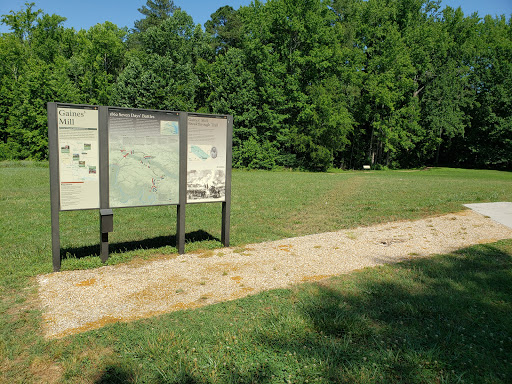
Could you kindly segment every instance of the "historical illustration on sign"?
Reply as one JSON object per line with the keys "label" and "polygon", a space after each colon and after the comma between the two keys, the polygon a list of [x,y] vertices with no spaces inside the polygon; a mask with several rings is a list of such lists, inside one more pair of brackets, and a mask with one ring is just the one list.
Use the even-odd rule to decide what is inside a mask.
{"label": "historical illustration on sign", "polygon": [[99,176],[97,170],[99,162],[98,133],[98,113],[97,109],[75,108],[57,108],[58,143],[59,147],[60,210],[90,209],[99,208]]}
{"label": "historical illustration on sign", "polygon": [[188,132],[187,195],[187,202],[191,203],[225,201],[226,175],[226,152],[227,130],[227,119],[222,117],[216,118],[197,116],[188,116]]}
{"label": "historical illustration on sign", "polygon": [[178,113],[172,113],[119,109],[109,109],[109,176],[110,208],[125,207],[178,204],[179,200],[179,128]]}

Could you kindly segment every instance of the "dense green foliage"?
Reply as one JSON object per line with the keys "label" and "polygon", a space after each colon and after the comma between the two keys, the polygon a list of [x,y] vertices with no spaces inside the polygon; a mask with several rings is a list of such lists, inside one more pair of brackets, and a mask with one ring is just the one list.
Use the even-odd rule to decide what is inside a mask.
{"label": "dense green foliage", "polygon": [[441,8],[438,0],[268,0],[264,3],[258,0],[237,10],[229,6],[220,7],[202,29],[171,0],[149,0],[131,31],[108,22],[78,31],[63,27],[64,17],[46,14],[28,2],[24,9],[3,15],[1,21],[11,29],[0,38],[0,159],[47,159],[46,103],[51,101],[234,114],[234,165],[238,167],[271,169],[277,167],[287,167],[324,170],[330,167],[359,168],[363,165],[398,168],[442,164],[454,166],[512,169],[512,18],[475,15],[465,16],[461,9]]}

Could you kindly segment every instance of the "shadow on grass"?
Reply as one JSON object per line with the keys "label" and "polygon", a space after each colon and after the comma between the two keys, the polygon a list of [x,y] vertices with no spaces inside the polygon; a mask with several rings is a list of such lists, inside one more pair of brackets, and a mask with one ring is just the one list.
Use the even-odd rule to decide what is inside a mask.
{"label": "shadow on grass", "polygon": [[128,369],[117,365],[113,365],[107,367],[104,373],[95,382],[95,384],[121,384],[133,382],[133,373]]}
{"label": "shadow on grass", "polygon": [[[121,339],[120,350],[146,345],[149,338],[161,338],[161,354],[153,354],[142,369],[153,370],[160,367],[152,382],[177,384],[221,382],[236,383],[304,382],[393,383],[512,383],[512,247],[509,241],[503,245],[485,245],[469,248],[449,255],[403,262],[399,264],[367,269],[321,282],[303,284],[288,290],[274,290],[233,302],[225,303],[194,311],[182,312],[149,321],[152,331],[139,335],[127,329]],[[178,351],[189,349],[193,345],[207,347],[185,356]],[[226,336],[235,334],[238,344],[227,344]],[[175,360],[181,361],[182,369],[175,371]],[[138,375],[130,370],[127,377],[133,379]],[[212,371],[218,376],[212,379]]]}
{"label": "shadow on grass", "polygon": [[[456,382],[463,378],[481,382],[512,382],[512,370],[510,354],[512,350],[512,322],[511,315],[512,289],[511,256],[495,247],[488,245],[459,251],[449,256],[411,261],[391,266],[363,271],[349,278],[352,282],[349,286],[343,277],[302,289],[299,293],[302,315],[323,338],[310,339],[312,353],[308,352],[294,340],[267,340],[268,345],[279,345],[281,349],[292,349],[298,353],[312,355],[318,359],[330,361],[326,366],[325,375],[330,381],[344,377],[349,381],[376,381],[414,383],[446,380]],[[355,280],[355,287],[349,287]]]}
{"label": "shadow on grass", "polygon": [[[209,382],[203,378],[197,377],[185,368],[180,369],[179,372],[169,373],[164,370],[160,369],[155,370],[148,375],[147,372],[140,372],[136,373],[136,370],[128,367],[122,367],[119,365],[111,365],[106,368],[104,373],[93,383],[97,384],[116,384],[138,382],[146,382],[154,384],[197,384]],[[271,372],[260,369],[258,372],[242,372],[233,367],[230,370],[228,382],[239,383],[255,383],[262,384],[271,383]],[[145,378],[139,381],[140,377]]]}
{"label": "shadow on grass", "polygon": [[[156,374],[150,375],[152,378],[140,382],[148,382],[154,384],[194,384],[207,383],[211,381],[196,377],[193,373],[189,373],[184,369],[179,372],[174,374],[168,374],[160,369]],[[105,373],[94,382],[96,384],[120,384],[138,382],[138,376],[133,369],[127,368],[123,368],[113,365],[106,368]],[[253,383],[264,384],[273,382],[270,371],[266,372],[260,369],[258,372],[241,372],[232,366],[228,379],[226,376],[227,382],[234,383]]]}
{"label": "shadow on grass", "polygon": [[[115,243],[109,243],[109,253],[124,252],[142,249],[156,249],[167,246],[176,247],[177,245],[176,235],[170,236],[162,236],[138,241],[134,241]],[[99,255],[99,244],[89,246],[61,248],[61,259],[76,258],[80,258]],[[185,236],[187,243],[192,243],[206,241],[219,241],[221,240],[204,231],[201,230],[188,233]]]}
{"label": "shadow on grass", "polygon": [[312,332],[290,331],[294,327],[293,322],[279,317],[269,319],[275,329],[276,324],[283,323],[282,330],[273,336],[263,332],[257,339],[279,354],[285,352],[299,356],[298,360],[323,362],[322,377],[329,382],[395,382],[412,383],[435,382],[481,382],[512,383],[512,261],[510,255],[493,246],[479,246],[447,256],[411,261],[381,268],[365,270],[355,274],[301,287],[294,293],[299,321],[306,321]]}
{"label": "shadow on grass", "polygon": [[[104,374],[93,383],[98,384],[121,384],[132,383],[137,382],[137,376],[131,369],[125,368],[118,366],[114,365],[107,367]],[[199,381],[195,379],[190,375],[184,372],[181,376],[172,381],[167,380],[164,378],[155,378],[151,379],[151,384],[169,384],[173,383],[178,384],[196,384],[203,383],[203,381]]]}

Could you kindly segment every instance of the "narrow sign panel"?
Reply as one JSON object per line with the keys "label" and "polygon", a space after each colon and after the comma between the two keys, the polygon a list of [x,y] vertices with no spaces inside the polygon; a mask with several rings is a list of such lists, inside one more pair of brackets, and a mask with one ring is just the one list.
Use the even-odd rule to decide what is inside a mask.
{"label": "narrow sign panel", "polygon": [[57,111],[58,143],[60,192],[60,210],[96,209],[100,207],[99,190],[99,159],[98,136],[98,110],[86,108],[69,108],[59,107]]}
{"label": "narrow sign panel", "polygon": [[187,190],[187,203],[212,202],[223,202],[226,198],[226,156],[227,134],[227,117],[211,117],[196,115],[191,115],[188,117]]}

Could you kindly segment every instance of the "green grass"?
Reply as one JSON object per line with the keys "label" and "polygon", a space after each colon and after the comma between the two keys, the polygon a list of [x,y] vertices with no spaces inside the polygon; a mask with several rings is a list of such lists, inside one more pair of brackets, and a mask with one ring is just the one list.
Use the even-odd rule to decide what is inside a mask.
{"label": "green grass", "polygon": [[[464,203],[496,201],[510,201],[512,194],[512,174],[507,172],[448,169],[433,169],[425,171],[405,172],[398,171],[325,173],[238,171],[233,172],[231,230],[231,244],[237,246],[250,243],[398,220],[414,219],[461,210]],[[51,271],[51,253],[49,171],[38,163],[32,166],[28,163],[0,163],[0,210],[3,216],[0,226],[0,263],[13,280]],[[114,209],[114,231],[109,237],[112,253],[109,264],[127,261],[135,257],[147,258],[162,254],[175,253],[176,208],[171,206],[124,209]],[[64,269],[90,268],[100,266],[99,256],[98,212],[94,211],[73,211],[60,213],[61,243]],[[187,252],[220,247],[221,204],[187,205]]]}
{"label": "green grass", "polygon": [[359,383],[509,383],[512,379],[512,240],[491,245],[477,246],[449,255],[364,270],[316,284],[303,284],[288,290],[275,290],[238,300],[194,310],[183,311],[135,322],[110,325],[102,329],[54,341],[44,341],[37,331],[40,319],[36,310],[27,309],[27,302],[10,303],[10,314],[2,316],[2,369],[4,382],[40,382],[56,376],[64,382],[111,383],[322,383],[340,382]]}
{"label": "green grass", "polygon": [[[50,219],[48,169],[40,164],[0,163],[0,361],[0,382],[155,383],[280,383],[292,382],[409,383],[512,383],[512,241],[473,247],[453,254],[365,270],[316,284],[304,284],[288,290],[275,290],[239,300],[193,310],[181,311],[141,321],[111,325],[95,331],[51,341],[43,340],[34,275],[51,272]],[[248,243],[394,220],[413,219],[461,210],[464,203],[512,200],[512,173],[448,169],[433,169],[425,171],[346,172],[322,174],[291,172],[233,172],[232,245],[240,247]],[[113,253],[110,264],[174,253],[175,206],[114,210],[114,232],[110,237]],[[89,268],[101,265],[98,256],[98,212],[61,212],[61,234],[64,251],[63,269]],[[220,248],[220,204],[187,206],[187,251]]]}

